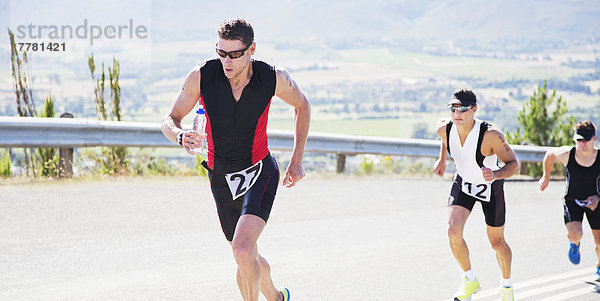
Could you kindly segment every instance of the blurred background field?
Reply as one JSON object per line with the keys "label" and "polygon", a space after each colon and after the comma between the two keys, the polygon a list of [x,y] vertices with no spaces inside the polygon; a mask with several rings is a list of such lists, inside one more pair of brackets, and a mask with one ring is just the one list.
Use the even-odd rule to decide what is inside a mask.
{"label": "blurred background field", "polygon": [[[238,15],[253,23],[257,47],[256,58],[287,69],[312,102],[312,131],[357,135],[432,139],[437,119],[449,116],[445,105],[453,90],[463,87],[474,89],[480,100],[478,115],[506,132],[517,129],[517,113],[539,85],[544,82],[568,103],[569,115],[599,123],[600,116],[600,1],[535,1],[499,0],[483,2],[472,0],[451,1],[433,0],[415,2],[406,0],[344,1],[230,1],[225,9],[221,3],[205,1],[104,1],[100,4],[71,1],[12,0],[0,2],[0,27],[16,31],[19,26],[81,25],[85,23],[103,26],[134,23],[148,28],[147,38],[96,39],[91,46],[88,39],[49,39],[47,32],[40,37],[34,32],[16,42],[66,42],[67,50],[63,52],[29,52],[33,94],[38,110],[43,106],[43,99],[51,93],[57,114],[70,111],[77,118],[97,118],[93,99],[94,83],[87,68],[87,58],[92,52],[98,63],[103,62],[108,66],[114,56],[121,63],[121,103],[123,120],[159,123],[187,73],[196,65],[215,57],[216,28],[221,21]],[[10,72],[10,48],[6,31],[0,41],[0,116],[17,116],[13,82]],[[293,110],[275,97],[270,112],[269,129],[292,130]],[[186,158],[181,150],[155,150],[154,155]],[[190,126],[192,117],[187,117],[183,125]]]}

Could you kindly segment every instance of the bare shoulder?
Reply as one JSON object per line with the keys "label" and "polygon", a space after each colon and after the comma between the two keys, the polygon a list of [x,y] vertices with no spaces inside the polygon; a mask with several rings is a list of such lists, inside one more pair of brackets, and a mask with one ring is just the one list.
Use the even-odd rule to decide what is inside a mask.
{"label": "bare shoulder", "polygon": [[182,91],[187,92],[186,90],[191,91],[199,91],[200,87],[201,67],[200,65],[197,65],[193,68],[192,68],[186,76],[184,83],[182,87]]}
{"label": "bare shoulder", "polygon": [[547,157],[551,160],[557,161],[562,163],[565,167],[568,163],[570,157],[570,153],[573,147],[574,146],[562,146],[560,147],[556,147],[551,149],[547,151],[545,161]]}
{"label": "bare shoulder", "polygon": [[501,138],[499,139],[505,140],[504,134],[498,129],[493,126],[489,126],[484,136],[484,139],[496,139]]}
{"label": "bare shoulder", "polygon": [[509,153],[512,151],[508,143],[505,138],[504,134],[498,129],[492,126],[490,126],[484,135],[482,143],[482,151],[484,155],[487,155],[503,153]]}
{"label": "bare shoulder", "polygon": [[567,160],[572,148],[572,146],[562,146],[560,147],[554,148],[549,151],[551,154],[557,157],[562,158],[567,158]]}
{"label": "bare shoulder", "polygon": [[573,147],[574,146],[563,146],[555,148],[555,151],[557,154],[570,153],[570,152]]}
{"label": "bare shoulder", "polygon": [[290,77],[290,75],[287,69],[284,68],[279,66],[274,66],[276,74],[277,81],[285,80]]}
{"label": "bare shoulder", "polygon": [[297,85],[291,77],[288,71],[284,68],[275,65],[276,79],[276,89],[275,94],[281,97],[281,94],[292,93],[297,93],[299,90]]}
{"label": "bare shoulder", "polygon": [[274,65],[274,68],[277,74],[280,75],[285,74],[283,73],[287,74],[288,73],[287,69],[286,69],[283,67],[276,65]]}
{"label": "bare shoulder", "polygon": [[445,118],[445,117],[439,119],[436,126],[436,131],[439,137],[443,139],[447,138],[446,137],[446,128],[450,122],[452,120],[449,118]]}
{"label": "bare shoulder", "polygon": [[289,73],[288,70],[282,67],[278,66],[274,66],[275,68],[277,83],[278,84],[283,83],[283,81],[290,80],[291,78]]}
{"label": "bare shoulder", "polygon": [[200,65],[196,65],[195,67],[191,69],[192,70],[188,73],[188,77],[193,77],[195,79],[199,79],[201,75],[201,67]]}

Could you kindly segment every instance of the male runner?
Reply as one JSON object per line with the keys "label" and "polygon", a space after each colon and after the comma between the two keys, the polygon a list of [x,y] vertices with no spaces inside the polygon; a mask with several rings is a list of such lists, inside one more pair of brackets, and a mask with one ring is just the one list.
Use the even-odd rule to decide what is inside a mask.
{"label": "male runner", "polygon": [[550,174],[556,161],[561,162],[566,168],[567,176],[566,180],[567,184],[565,194],[563,198],[564,220],[570,245],[568,253],[569,260],[574,264],[580,264],[580,254],[579,249],[582,236],[582,223],[584,212],[592,231],[596,247],[595,248],[598,259],[596,270],[596,274],[600,279],[600,210],[597,210],[600,191],[600,160],[598,154],[598,149],[594,147],[596,139],[596,126],[590,121],[582,121],[576,125],[574,134],[575,146],[565,146],[546,151],[543,163],[543,175],[538,182],[541,191],[545,190],[549,183]]}
{"label": "male runner", "polygon": [[[448,233],[450,246],[455,257],[464,272],[465,277],[459,289],[454,296],[454,300],[470,300],[472,294],[480,289],[479,282],[475,276],[471,266],[468,247],[463,237],[463,232],[465,224],[475,203],[480,201],[484,213],[487,226],[487,234],[492,247],[496,252],[497,260],[502,274],[501,289],[501,300],[513,300],[513,290],[511,280],[511,266],[512,252],[504,238],[505,204],[503,187],[504,179],[511,176],[519,170],[519,160],[506,142],[502,133],[485,122],[474,118],[477,107],[477,100],[475,94],[470,90],[462,89],[454,92],[448,104],[451,114],[451,121],[442,121],[436,132],[442,140],[439,159],[435,163],[434,173],[442,177],[445,171],[447,154],[451,155],[456,164],[457,172],[448,200],[449,212],[449,224]],[[498,164],[498,159],[503,162],[504,166],[500,168]]]}
{"label": "male runner", "polygon": [[207,168],[212,192],[214,197],[221,225],[226,238],[230,242],[237,266],[237,282],[244,301],[258,301],[260,291],[268,301],[291,299],[286,288],[279,291],[275,288],[270,275],[270,266],[257,250],[257,241],[267,222],[278,186],[279,174],[277,163],[269,152],[266,129],[271,98],[275,95],[295,108],[295,135],[293,152],[283,182],[286,187],[292,187],[305,176],[302,160],[310,122],[310,103],[290,76],[287,71],[252,59],[256,49],[252,25],[242,19],[237,18],[223,22],[218,31],[219,38],[215,48],[219,58],[207,61],[191,70],[184,82],[162,124],[162,130],[166,137],[184,147],[188,153],[193,154],[192,148],[201,147],[205,136],[181,129],[181,121],[192,109],[198,100],[204,106],[207,118],[206,135],[208,154],[208,163],[204,163]]}

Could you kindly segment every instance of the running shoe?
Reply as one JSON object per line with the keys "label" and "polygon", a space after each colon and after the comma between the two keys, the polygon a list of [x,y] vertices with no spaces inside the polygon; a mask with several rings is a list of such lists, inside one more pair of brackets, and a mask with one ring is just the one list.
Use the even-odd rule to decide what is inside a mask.
{"label": "running shoe", "polygon": [[576,265],[580,263],[580,258],[579,245],[575,245],[575,244],[571,242],[570,245],[570,247],[568,253],[569,260],[574,264]]}
{"label": "running shoe", "polygon": [[282,288],[279,290],[283,297],[283,301],[290,301],[290,293],[288,289],[286,288]]}
{"label": "running shoe", "polygon": [[599,281],[600,279],[600,266],[596,266],[596,276]]}
{"label": "running shoe", "polygon": [[454,301],[470,300],[472,294],[479,292],[481,288],[479,282],[477,278],[476,277],[474,281],[469,281],[467,277],[465,277],[463,282],[456,293],[454,295]]}
{"label": "running shoe", "polygon": [[513,287],[502,287],[501,292],[501,299],[498,301],[514,301],[513,291]]}

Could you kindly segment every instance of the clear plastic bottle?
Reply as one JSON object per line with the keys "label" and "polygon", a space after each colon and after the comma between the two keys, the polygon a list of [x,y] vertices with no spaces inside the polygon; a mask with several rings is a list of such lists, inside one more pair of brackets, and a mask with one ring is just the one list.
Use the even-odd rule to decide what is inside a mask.
{"label": "clear plastic bottle", "polygon": [[[198,111],[197,109],[196,114],[193,119],[193,130],[198,133],[205,135],[206,119],[205,111],[202,105],[200,105]],[[207,147],[206,140],[206,136],[203,140],[202,145],[201,147],[192,149],[194,152],[200,154],[205,152]]]}

